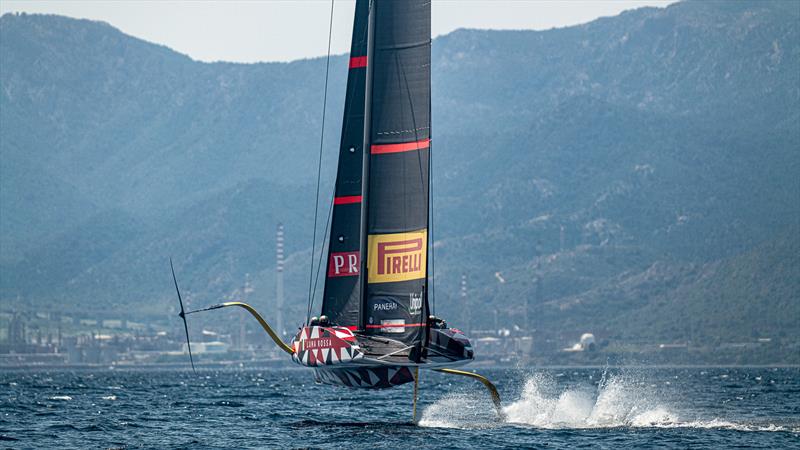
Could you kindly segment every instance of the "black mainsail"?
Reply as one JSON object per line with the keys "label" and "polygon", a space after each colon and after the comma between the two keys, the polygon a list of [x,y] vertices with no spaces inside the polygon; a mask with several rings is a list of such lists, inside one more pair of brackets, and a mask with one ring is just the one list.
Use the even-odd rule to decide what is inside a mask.
{"label": "black mainsail", "polygon": [[430,138],[430,0],[380,1],[359,0],[357,4],[343,129],[330,238],[327,276],[322,311],[334,323],[371,334],[383,335],[408,344],[423,342],[428,314],[427,281],[429,164]]}

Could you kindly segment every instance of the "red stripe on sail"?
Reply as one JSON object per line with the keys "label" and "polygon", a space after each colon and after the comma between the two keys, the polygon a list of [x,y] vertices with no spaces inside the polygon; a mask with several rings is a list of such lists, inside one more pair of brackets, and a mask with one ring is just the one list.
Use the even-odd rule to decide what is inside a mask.
{"label": "red stripe on sail", "polygon": [[381,325],[375,324],[367,324],[366,327],[371,329],[378,328],[388,328],[411,327],[419,327],[426,326],[426,323],[413,323],[411,324],[379,324]]}
{"label": "red stripe on sail", "polygon": [[335,205],[349,204],[356,203],[361,203],[362,199],[362,198],[361,194],[356,196],[347,196],[335,197],[334,202]]}
{"label": "red stripe on sail", "polygon": [[379,154],[403,152],[414,151],[424,149],[430,147],[430,139],[424,139],[418,141],[394,144],[377,144],[371,146],[371,154]]}
{"label": "red stripe on sail", "polygon": [[367,57],[365,56],[355,56],[357,57],[352,57],[350,58],[349,67],[351,69],[358,68],[362,68],[367,66]]}

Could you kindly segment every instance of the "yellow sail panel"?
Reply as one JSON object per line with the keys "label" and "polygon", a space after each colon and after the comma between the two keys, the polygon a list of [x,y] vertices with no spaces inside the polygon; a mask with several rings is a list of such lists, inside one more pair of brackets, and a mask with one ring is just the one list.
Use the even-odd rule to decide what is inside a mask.
{"label": "yellow sail panel", "polygon": [[417,231],[388,234],[377,234],[368,236],[368,283],[377,283],[396,282],[426,278],[427,241],[427,229],[422,229]]}

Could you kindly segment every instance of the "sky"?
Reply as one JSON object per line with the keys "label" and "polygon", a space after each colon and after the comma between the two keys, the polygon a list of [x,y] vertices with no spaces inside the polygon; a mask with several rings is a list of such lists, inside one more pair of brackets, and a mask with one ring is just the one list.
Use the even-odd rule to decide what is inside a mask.
{"label": "sky", "polygon": [[[0,14],[11,12],[46,13],[105,21],[127,34],[172,48],[197,60],[242,62],[285,61],[325,55],[327,51],[331,1],[326,0],[100,0],[0,0]],[[597,18],[616,15],[625,10],[648,6],[665,7],[675,0],[432,0],[432,35],[439,36],[460,28],[541,30],[589,22]],[[335,0],[331,45],[333,54],[348,52],[355,0]]]}

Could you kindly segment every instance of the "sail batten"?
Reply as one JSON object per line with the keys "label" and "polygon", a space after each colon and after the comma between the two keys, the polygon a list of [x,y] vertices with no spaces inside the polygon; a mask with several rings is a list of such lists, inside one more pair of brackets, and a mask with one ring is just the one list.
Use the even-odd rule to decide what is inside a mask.
{"label": "sail batten", "polygon": [[372,144],[370,150],[372,154],[391,153],[414,151],[424,149],[430,147],[430,139],[425,139],[409,142],[389,144]]}
{"label": "sail batten", "polygon": [[365,56],[351,56],[349,63],[349,69],[363,68],[367,66],[367,57]]}

